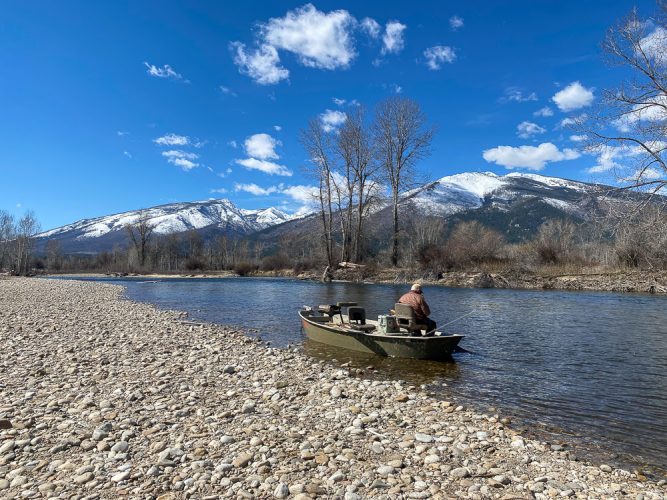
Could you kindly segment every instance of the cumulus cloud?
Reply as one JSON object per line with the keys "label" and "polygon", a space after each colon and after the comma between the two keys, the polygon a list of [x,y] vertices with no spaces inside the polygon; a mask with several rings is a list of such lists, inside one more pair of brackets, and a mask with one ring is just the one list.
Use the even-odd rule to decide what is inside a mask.
{"label": "cumulus cloud", "polygon": [[153,140],[156,144],[164,146],[182,146],[189,145],[190,141],[189,137],[185,136],[178,135],[173,133],[170,133],[163,136],[157,138]]}
{"label": "cumulus cloud", "polygon": [[292,172],[285,166],[270,161],[253,158],[247,158],[245,159],[239,159],[235,160],[236,163],[250,170],[257,170],[270,175],[287,176],[293,176]]}
{"label": "cumulus cloud", "polygon": [[391,21],[386,24],[384,33],[382,38],[383,44],[381,52],[383,54],[395,54],[400,52],[404,46],[404,32],[407,26],[397,21]]}
{"label": "cumulus cloud", "polygon": [[324,113],[320,114],[320,120],[322,125],[322,129],[326,132],[331,132],[337,129],[346,121],[347,115],[343,112],[337,110],[333,110],[327,109]]}
{"label": "cumulus cloud", "polygon": [[506,146],[501,146],[483,151],[483,158],[488,162],[492,162],[510,169],[519,168],[524,168],[530,170],[542,170],[548,162],[571,160],[581,157],[580,153],[576,150],[567,148],[561,151],[553,143],[543,143],[538,146],[522,146],[518,147]]}
{"label": "cumulus cloud", "polygon": [[553,111],[550,107],[546,106],[534,112],[533,115],[537,117],[548,117],[553,116],[554,112]]}
{"label": "cumulus cloud", "polygon": [[633,124],[641,121],[656,122],[667,121],[667,96],[662,95],[652,98],[648,98],[645,103],[641,104],[635,105],[632,111],[625,114],[620,118],[614,121],[614,125],[622,132],[628,132]]}
{"label": "cumulus cloud", "polygon": [[166,158],[168,162],[174,165],[181,167],[183,170],[188,171],[199,166],[199,163],[195,162],[199,157],[197,154],[180,150],[167,150],[169,151],[164,151],[160,154]]}
{"label": "cumulus cloud", "polygon": [[360,28],[370,36],[370,37],[375,39],[379,37],[381,31],[381,27],[379,23],[372,18],[366,17],[360,23]]}
{"label": "cumulus cloud", "polygon": [[263,160],[278,159],[279,156],[274,149],[282,143],[268,134],[261,133],[259,134],[255,134],[247,138],[244,143],[246,154],[251,157]]}
{"label": "cumulus cloud", "polygon": [[343,106],[346,102],[346,100],[345,99],[341,99],[333,97],[332,100],[337,106]]}
{"label": "cumulus cloud", "polygon": [[587,114],[584,113],[577,116],[571,117],[567,117],[561,120],[558,125],[559,128],[563,128],[573,126],[580,124],[588,118]]}
{"label": "cumulus cloud", "polygon": [[235,183],[234,190],[237,192],[243,191],[252,194],[256,196],[264,196],[279,192],[279,188],[276,186],[271,186],[267,188],[263,188],[254,183],[244,184]]}
{"label": "cumulus cloud", "polygon": [[310,204],[314,203],[317,198],[318,194],[318,188],[314,186],[298,185],[294,186],[290,186],[283,189],[282,193],[287,195],[291,197],[295,201],[306,204]]}
{"label": "cumulus cloud", "polygon": [[332,69],[348,66],[355,55],[351,31],[355,24],[355,19],[345,10],[338,10],[327,13],[321,12],[310,3],[287,13],[283,18],[272,18],[264,25],[260,27],[260,32],[264,40],[273,47],[294,53],[302,64],[306,66],[324,69]]}
{"label": "cumulus cloud", "polygon": [[642,51],[656,66],[667,67],[667,30],[661,26],[657,27],[645,37],[640,40],[639,45]]}
{"label": "cumulus cloud", "polygon": [[[646,180],[650,180],[651,171],[650,167],[641,169],[636,168],[637,163],[647,163],[640,158],[650,161],[645,150],[639,146],[617,145],[619,146],[607,145],[602,145],[595,149],[596,159],[596,164],[585,171],[594,174],[607,172],[613,169],[620,173],[629,169],[633,170],[628,180],[634,179],[635,181],[639,177]],[[667,142],[661,141],[651,141],[646,145],[654,151],[665,151],[667,148]],[[632,160],[627,164],[623,161],[628,159]],[[638,175],[644,172],[648,175]]]}
{"label": "cumulus cloud", "polygon": [[147,68],[147,73],[151,76],[159,78],[173,79],[178,80],[183,80],[183,76],[179,73],[175,72],[171,66],[167,64],[163,65],[161,68],[144,61],[144,64]]}
{"label": "cumulus cloud", "polygon": [[575,142],[582,142],[587,140],[589,138],[585,135],[570,135],[569,140]]}
{"label": "cumulus cloud", "polygon": [[546,129],[532,122],[524,121],[517,125],[517,135],[521,138],[529,138],[535,135],[538,135],[546,132]]}
{"label": "cumulus cloud", "polygon": [[275,84],[289,77],[289,71],[279,65],[280,61],[278,53],[275,47],[267,44],[263,44],[256,50],[247,52],[244,44],[237,42],[233,42],[230,46],[235,52],[234,62],[239,68],[240,72],[247,75],[261,85],[268,85]]}
{"label": "cumulus cloud", "polygon": [[439,70],[444,63],[453,63],[456,58],[456,53],[451,47],[439,45],[427,48],[424,52],[427,67],[432,70]]}
{"label": "cumulus cloud", "polygon": [[464,26],[464,19],[456,15],[453,15],[449,20],[450,28],[454,31],[456,31]]}
{"label": "cumulus cloud", "polygon": [[561,111],[568,112],[591,105],[594,99],[594,89],[585,87],[578,81],[576,81],[571,83],[563,89],[556,93],[551,99]]}

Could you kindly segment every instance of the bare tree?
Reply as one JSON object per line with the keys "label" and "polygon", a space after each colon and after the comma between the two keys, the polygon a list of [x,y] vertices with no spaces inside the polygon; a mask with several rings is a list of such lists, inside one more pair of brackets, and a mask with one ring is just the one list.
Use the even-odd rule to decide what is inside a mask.
{"label": "bare tree", "polygon": [[318,182],[318,197],[322,227],[322,239],[325,250],[327,264],[331,269],[334,265],[333,256],[334,249],[333,228],[333,220],[334,216],[333,205],[333,189],[332,180],[333,176],[332,147],[329,135],[323,129],[319,119],[311,119],[308,128],[302,131],[300,139],[309,156],[312,168],[311,172]]}
{"label": "bare tree", "polygon": [[338,135],[337,145],[338,153],[343,161],[347,192],[347,205],[344,218],[345,222],[345,228],[343,236],[343,260],[349,260],[352,256],[357,263],[362,259],[362,242],[364,221],[368,214],[368,210],[377,187],[376,176],[379,164],[374,157],[374,147],[372,134],[364,119],[364,111],[362,107],[357,107],[355,111],[347,114],[347,118]]}
{"label": "bare tree", "polygon": [[4,269],[5,265],[9,265],[11,259],[11,255],[10,253],[12,241],[14,240],[14,217],[7,212],[0,210],[0,271]]}
{"label": "bare tree", "polygon": [[610,63],[630,71],[632,77],[621,84],[619,88],[604,90],[601,106],[586,119],[579,119],[577,126],[588,138],[587,149],[599,155],[601,162],[594,170],[599,172],[612,171],[625,187],[635,189],[642,188],[651,193],[664,192],[667,179],[667,1],[658,1],[658,15],[650,19],[641,19],[636,9],[609,30],[602,46]]}
{"label": "bare tree", "polygon": [[15,272],[18,274],[27,274],[29,271],[30,260],[34,243],[34,237],[40,229],[40,225],[35,216],[34,212],[28,210],[16,225],[15,234]]}
{"label": "bare tree", "polygon": [[147,248],[155,227],[150,221],[149,213],[145,211],[141,211],[138,218],[132,223],[125,225],[125,229],[133,245],[138,257],[141,268],[144,268],[147,254]]}
{"label": "bare tree", "polygon": [[49,270],[60,270],[62,266],[62,259],[63,259],[60,240],[53,239],[49,239],[46,244],[46,252],[47,266]]}
{"label": "bare tree", "polygon": [[374,133],[378,155],[381,163],[384,168],[387,180],[391,190],[392,206],[393,230],[391,261],[394,266],[398,265],[399,253],[399,206],[400,196],[414,179],[416,163],[430,154],[430,146],[435,131],[434,127],[428,125],[426,117],[418,103],[412,99],[395,96],[382,101],[377,107],[374,128]]}

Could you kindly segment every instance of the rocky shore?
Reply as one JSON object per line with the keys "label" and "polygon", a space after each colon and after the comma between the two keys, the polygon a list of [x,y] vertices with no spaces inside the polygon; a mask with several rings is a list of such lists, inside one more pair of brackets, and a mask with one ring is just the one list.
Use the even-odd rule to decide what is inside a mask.
{"label": "rocky shore", "polygon": [[299,498],[539,498],[618,498],[655,499],[667,496],[665,481],[654,482],[637,473],[573,460],[568,451],[517,435],[499,415],[485,415],[430,397],[425,389],[394,381],[368,380],[355,371],[318,362],[297,351],[274,349],[223,326],[187,323],[183,314],[121,299],[122,287],[97,283],[19,278],[0,280],[0,498]]}

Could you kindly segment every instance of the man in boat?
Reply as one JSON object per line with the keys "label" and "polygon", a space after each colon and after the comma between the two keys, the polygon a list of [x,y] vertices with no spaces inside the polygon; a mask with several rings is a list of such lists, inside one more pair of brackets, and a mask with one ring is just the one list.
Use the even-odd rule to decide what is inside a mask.
{"label": "man in boat", "polygon": [[431,312],[429,307],[424,298],[421,286],[419,283],[414,283],[409,292],[400,297],[399,303],[409,305],[414,311],[416,323],[426,325],[426,332],[430,332],[436,329],[436,322],[429,318],[428,317]]}

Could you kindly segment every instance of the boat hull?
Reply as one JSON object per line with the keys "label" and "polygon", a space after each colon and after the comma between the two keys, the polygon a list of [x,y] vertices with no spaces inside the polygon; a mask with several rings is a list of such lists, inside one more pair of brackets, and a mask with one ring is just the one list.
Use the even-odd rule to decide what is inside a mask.
{"label": "boat hull", "polygon": [[343,330],[337,327],[317,322],[310,319],[306,311],[299,312],[304,331],[309,339],[326,344],[346,349],[385,356],[401,358],[437,360],[448,360],[463,336],[459,335],[448,335],[424,337],[396,336],[371,334],[353,330]]}

